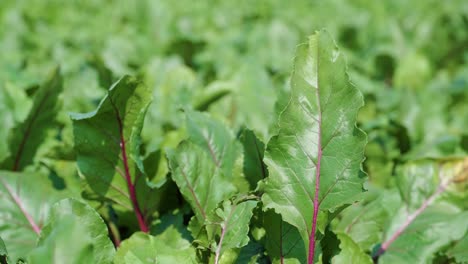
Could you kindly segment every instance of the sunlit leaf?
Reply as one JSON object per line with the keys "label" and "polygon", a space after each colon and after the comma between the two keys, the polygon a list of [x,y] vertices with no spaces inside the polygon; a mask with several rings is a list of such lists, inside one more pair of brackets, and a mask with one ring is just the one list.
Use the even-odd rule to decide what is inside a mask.
{"label": "sunlit leaf", "polygon": [[114,263],[118,264],[159,263],[196,263],[195,249],[191,246],[189,241],[185,240],[177,230],[173,226],[169,226],[164,232],[157,236],[153,236],[140,232],[135,233],[128,239],[122,242],[115,256]]}
{"label": "sunlit leaf", "polygon": [[[134,78],[126,76],[121,79],[110,88],[108,94],[101,102],[96,111],[85,114],[72,114],[77,162],[80,171],[84,176],[91,193],[90,195],[96,195],[98,200],[109,201],[124,210],[134,211],[136,217],[141,230],[147,232],[148,228],[145,209],[141,207],[141,199],[147,199],[146,194],[151,192],[150,188],[139,182],[145,182],[143,164],[140,158],[140,133],[142,128],[146,110],[151,101],[151,95],[146,87]],[[137,184],[140,188],[136,189]]]}
{"label": "sunlit leaf", "polygon": [[55,264],[64,263],[111,263],[115,252],[114,247],[108,236],[108,230],[104,222],[98,214],[88,205],[82,202],[72,199],[66,199],[60,201],[54,205],[39,238],[38,245],[32,252],[28,258],[30,263],[51,263]]}
{"label": "sunlit leaf", "polygon": [[62,198],[66,197],[67,192],[59,192],[52,187],[52,183],[45,175],[38,173],[17,173],[4,171],[0,171],[0,197],[2,202],[0,204],[0,224],[1,236],[7,245],[10,258],[15,262],[20,258],[25,259],[29,253],[36,245],[40,233],[54,203]]}
{"label": "sunlit leaf", "polygon": [[347,235],[342,233],[338,233],[337,236],[340,241],[340,245],[339,246],[341,250],[339,254],[333,257],[331,263],[336,264],[344,263],[355,264],[372,264],[373,262],[370,256],[364,253],[358,245]]}
{"label": "sunlit leaf", "polygon": [[282,216],[283,220],[298,228],[310,256],[315,249],[314,245],[319,238],[317,230],[322,233],[333,212],[348,204],[354,202],[362,191],[364,178],[360,170],[366,138],[364,133],[355,126],[356,114],[363,103],[361,94],[349,83],[344,58],[329,35],[323,30],[310,37],[308,43],[299,46],[296,56],[294,70],[291,81],[291,99],[278,118],[279,134],[273,137],[268,144],[265,159],[270,174],[263,186],[265,193],[262,198],[265,209],[273,209]]}
{"label": "sunlit leaf", "polygon": [[257,205],[257,201],[246,201],[238,203],[229,201],[224,201],[222,208],[216,209],[216,217],[214,218],[219,228],[216,228],[215,234],[219,239],[212,250],[215,252],[215,263],[221,263],[219,262],[224,252],[234,248],[240,248],[246,245],[249,240],[248,236],[249,227],[249,223],[253,213],[252,212],[253,208]]}

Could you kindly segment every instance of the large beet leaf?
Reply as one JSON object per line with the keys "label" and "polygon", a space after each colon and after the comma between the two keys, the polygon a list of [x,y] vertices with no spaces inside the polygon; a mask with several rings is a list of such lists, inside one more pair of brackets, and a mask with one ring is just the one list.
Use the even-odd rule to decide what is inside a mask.
{"label": "large beet leaf", "polygon": [[54,264],[69,263],[73,264],[86,263],[99,263],[106,264],[111,263],[115,253],[115,249],[111,241],[108,236],[107,228],[104,222],[96,211],[88,205],[80,201],[72,199],[65,199],[56,203],[52,208],[46,224],[43,229],[39,238],[38,245],[31,253],[28,259],[30,263],[49,263]]}
{"label": "large beet leaf", "polygon": [[77,161],[79,169],[86,179],[91,195],[95,194],[97,199],[104,201],[110,201],[121,209],[133,211],[137,219],[140,228],[143,232],[148,232],[147,213],[141,206],[142,200],[147,199],[143,194],[149,192],[144,184],[137,190],[136,186],[139,181],[144,181],[143,166],[139,156],[140,135],[146,111],[151,101],[151,92],[139,82],[133,78],[126,76],[121,79],[110,88],[106,96],[95,111],[84,114],[72,114],[75,142],[75,149],[77,153]]}
{"label": "large beet leaf", "polygon": [[287,222],[298,228],[303,239],[308,248],[308,263],[313,263],[314,259],[315,247],[320,236],[316,231],[323,231],[325,226],[331,219],[331,213],[356,200],[356,196],[362,192],[364,179],[360,170],[366,138],[364,133],[356,127],[356,115],[363,102],[362,96],[357,89],[349,83],[344,56],[337,48],[330,36],[326,32],[320,31],[310,37],[307,44],[300,45],[296,53],[295,64],[291,82],[291,97],[286,107],[281,113],[277,124],[279,133],[271,139],[268,144],[265,159],[270,174],[265,182],[263,200],[265,209],[272,208]]}

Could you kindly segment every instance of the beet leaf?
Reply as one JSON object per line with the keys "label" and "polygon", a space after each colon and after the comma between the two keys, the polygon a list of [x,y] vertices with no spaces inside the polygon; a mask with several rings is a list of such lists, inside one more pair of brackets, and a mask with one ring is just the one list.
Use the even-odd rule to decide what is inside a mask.
{"label": "beet leaf", "polygon": [[265,209],[273,209],[282,216],[283,220],[297,227],[308,249],[308,263],[314,263],[315,254],[317,243],[331,217],[331,213],[356,200],[356,196],[362,192],[364,179],[361,172],[361,165],[366,138],[365,134],[356,127],[356,116],[363,103],[363,98],[359,91],[349,83],[344,56],[337,48],[334,42],[326,32],[321,31],[310,37],[308,43],[300,46],[296,53],[294,69],[291,79],[291,99],[278,118],[279,133],[271,139],[267,146],[265,161],[270,174],[263,187],[265,193],[262,199]]}

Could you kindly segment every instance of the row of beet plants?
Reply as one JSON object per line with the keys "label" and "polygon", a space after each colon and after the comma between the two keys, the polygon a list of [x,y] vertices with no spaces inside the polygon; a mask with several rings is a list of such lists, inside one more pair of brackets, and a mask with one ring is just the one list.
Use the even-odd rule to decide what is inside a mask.
{"label": "row of beet plants", "polygon": [[[367,182],[362,167],[367,135],[355,125],[358,112],[364,103],[362,95],[349,81],[344,57],[326,32],[319,31],[297,48],[290,84],[290,97],[277,104],[276,121],[271,127],[273,136],[264,143],[248,128],[233,132],[224,124],[193,106],[184,106],[185,126],[167,133],[181,138],[176,145],[146,154],[140,137],[147,110],[152,101],[152,92],[136,78],[125,76],[112,86],[95,111],[82,114],[71,114],[74,142],[74,153],[55,153],[57,159],[67,159],[76,162],[82,184],[72,188],[70,179],[66,188],[60,188],[51,180],[46,161],[34,159],[58,124],[56,120],[61,108],[60,99],[62,80],[58,69],[36,92],[31,110],[27,117],[12,130],[9,143],[10,156],[0,164],[0,263],[270,263],[434,263],[463,262],[468,260],[467,217],[466,191],[468,159],[460,157],[442,160],[424,160],[410,161],[397,167],[394,189],[378,189]],[[169,172],[160,177],[154,172],[163,167]]]}

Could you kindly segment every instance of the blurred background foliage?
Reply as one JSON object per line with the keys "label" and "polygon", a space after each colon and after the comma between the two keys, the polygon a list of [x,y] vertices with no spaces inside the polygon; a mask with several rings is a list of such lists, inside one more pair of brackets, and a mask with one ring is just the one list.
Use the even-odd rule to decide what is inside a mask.
{"label": "blurred background foliage", "polygon": [[[44,152],[44,164],[64,175],[74,170],[64,165],[67,159],[73,164],[71,123],[66,112],[86,112],[94,109],[110,85],[124,74],[138,75],[153,91],[154,100],[149,109],[143,132],[146,154],[153,153],[151,158],[165,159],[158,150],[175,146],[184,137],[178,128],[183,126],[182,108],[206,110],[237,132],[244,125],[252,129],[264,143],[271,137],[274,114],[287,101],[288,83],[295,47],[316,30],[326,28],[337,41],[338,46],[346,53],[351,81],[365,94],[366,106],[360,111],[359,124],[368,134],[365,167],[371,183],[382,187],[394,185],[395,166],[410,159],[433,158],[448,158],[466,155],[468,148],[468,2],[463,0],[439,1],[435,0],[419,1],[395,0],[382,1],[362,0],[347,1],[341,0],[320,1],[298,0],[225,0],[221,1],[201,0],[141,0],[137,1],[85,0],[9,0],[0,2],[0,105],[1,139],[6,141],[7,133],[14,124],[24,119],[31,106],[31,97],[56,65],[60,65],[64,78],[63,109],[60,118],[61,125],[59,133],[50,139],[49,150]],[[168,172],[165,164],[152,169],[161,178]],[[6,144],[0,144],[0,161],[8,154]],[[47,162],[47,157],[60,157],[61,161]]]}

